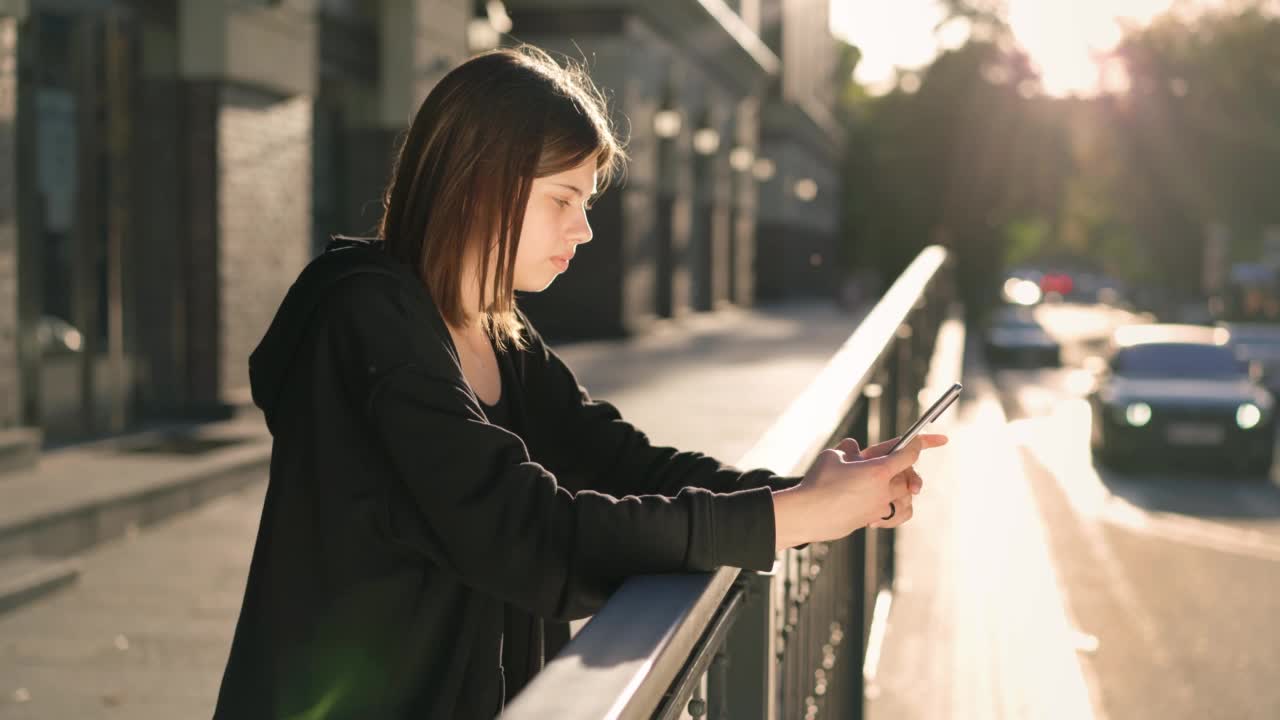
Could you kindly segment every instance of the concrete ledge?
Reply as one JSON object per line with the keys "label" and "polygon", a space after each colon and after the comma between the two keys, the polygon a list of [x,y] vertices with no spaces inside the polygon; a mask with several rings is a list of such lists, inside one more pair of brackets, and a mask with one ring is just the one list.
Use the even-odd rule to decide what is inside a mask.
{"label": "concrete ledge", "polygon": [[45,559],[26,557],[20,557],[0,563],[0,613],[7,612],[57,590],[72,583],[78,578],[80,570],[78,562],[74,559]]}
{"label": "concrete ledge", "polygon": [[190,509],[266,477],[271,453],[270,435],[247,436],[231,431],[235,423],[226,423],[226,429],[194,434],[198,440],[238,437],[240,442],[193,457],[170,453],[138,453],[136,438],[105,447],[101,446],[51,453],[38,471],[16,472],[14,479],[0,483],[0,561],[25,556],[64,557]]}
{"label": "concrete ledge", "polygon": [[0,474],[10,471],[33,467],[37,462],[42,440],[42,434],[38,429],[28,428],[18,428],[14,429],[0,430]]}

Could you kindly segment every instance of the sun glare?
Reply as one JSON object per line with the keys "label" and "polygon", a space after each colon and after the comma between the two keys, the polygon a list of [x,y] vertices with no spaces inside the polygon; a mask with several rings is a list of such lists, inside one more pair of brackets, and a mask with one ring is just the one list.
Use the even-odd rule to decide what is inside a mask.
{"label": "sun glare", "polygon": [[1099,89],[1101,75],[1099,57],[1116,46],[1122,35],[1123,23],[1146,24],[1170,6],[1170,0],[1011,0],[1009,7],[1009,23],[1017,39],[1038,66],[1045,92],[1052,95],[1095,94]]}
{"label": "sun glare", "polygon": [[875,95],[890,91],[896,84],[896,69],[912,69],[926,66],[937,54],[939,43],[933,30],[944,17],[943,11],[936,0],[895,0],[889,3],[878,0],[833,0],[831,7],[833,30],[861,50],[863,55],[855,71],[855,79]]}
{"label": "sun glare", "polygon": [[[1041,73],[1044,92],[1055,96],[1096,94],[1101,88],[1123,89],[1123,78],[1113,78],[1113,70],[1098,61],[1119,42],[1125,24],[1145,25],[1172,6],[1174,0],[1008,0],[1008,22],[1018,42],[1029,54]],[[951,22],[934,32],[945,15],[937,0],[832,0],[831,19],[833,30],[861,49],[864,55],[854,75],[874,95],[894,88],[899,70],[917,69],[928,64],[939,50],[959,46],[968,38],[967,24]],[[1199,0],[1199,6],[1215,5],[1223,0]]]}

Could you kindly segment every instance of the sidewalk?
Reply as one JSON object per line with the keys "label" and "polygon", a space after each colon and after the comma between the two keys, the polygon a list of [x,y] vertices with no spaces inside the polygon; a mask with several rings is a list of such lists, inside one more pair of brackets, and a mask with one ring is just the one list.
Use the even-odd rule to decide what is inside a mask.
{"label": "sidewalk", "polygon": [[[240,604],[265,489],[265,468],[245,487],[152,527],[130,531],[81,555],[78,582],[0,617],[0,719],[129,717],[142,720],[209,717]],[[579,343],[556,348],[594,397],[611,401],[655,443],[702,451],[731,464],[744,454],[850,335],[861,318],[824,303],[797,303],[750,309],[735,309],[663,323],[651,334],[632,340]],[[61,457],[68,477],[109,485],[110,478],[135,477],[142,472],[139,457],[89,448]],[[214,429],[214,433],[262,432],[260,417]]]}
{"label": "sidewalk", "polygon": [[962,328],[948,324],[939,335],[939,357],[954,357],[952,368],[933,368],[939,384],[961,376],[962,347],[965,391],[957,410],[938,426],[951,437],[948,445],[927,455],[918,466],[926,488],[915,502],[914,521],[897,532],[897,580],[878,664],[870,660],[865,669],[868,718],[903,720],[964,719],[997,720],[1017,718],[1088,720],[1097,717],[1075,649],[1077,643],[1048,548],[1044,522],[1036,506],[994,388]]}
{"label": "sidewalk", "polygon": [[0,474],[0,562],[24,555],[61,556],[74,553],[202,503],[206,499],[243,484],[266,468],[270,455],[270,438],[255,407],[254,413],[225,422],[144,433],[44,453],[37,466]]}

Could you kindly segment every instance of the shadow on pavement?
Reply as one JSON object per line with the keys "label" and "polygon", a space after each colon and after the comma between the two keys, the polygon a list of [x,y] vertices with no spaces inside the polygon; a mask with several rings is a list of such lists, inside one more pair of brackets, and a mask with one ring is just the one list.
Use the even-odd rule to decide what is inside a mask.
{"label": "shadow on pavement", "polygon": [[[1267,519],[1280,517],[1280,488],[1273,480],[1278,468],[1273,468],[1272,475],[1246,474],[1232,467],[1222,453],[1184,451],[1162,455],[1150,455],[1122,468],[1109,467],[1096,457],[1088,458],[1099,480],[1109,493],[1145,511],[1177,514],[1208,519]],[[1050,411],[1053,404],[1077,399],[1079,395],[1066,387],[1066,378],[1071,368],[1037,370],[996,370],[992,375],[1005,416],[1010,419],[1033,418]],[[1029,386],[1047,398],[1044,408],[1031,408],[1023,404]],[[1070,434],[1073,439],[1087,438],[1087,428],[1072,428]],[[1085,440],[1072,452],[1091,453]]]}

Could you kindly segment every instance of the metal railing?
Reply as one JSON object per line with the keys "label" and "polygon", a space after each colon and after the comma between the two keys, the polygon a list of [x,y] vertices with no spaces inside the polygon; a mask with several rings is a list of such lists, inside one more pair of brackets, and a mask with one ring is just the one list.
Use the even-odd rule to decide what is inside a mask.
{"label": "metal railing", "polygon": [[[629,579],[508,707],[503,720],[559,720],[711,718],[715,720],[861,718],[863,703],[863,663],[877,597],[891,586],[894,571],[892,530],[860,530],[846,539],[781,552],[772,573],[743,572],[726,566],[713,573],[643,576]],[[897,435],[914,419],[937,332],[953,293],[947,251],[934,245],[921,252],[864,319],[824,369],[736,466],[743,468],[767,467],[787,476],[803,474],[821,451],[845,437],[856,437],[863,446]]]}

